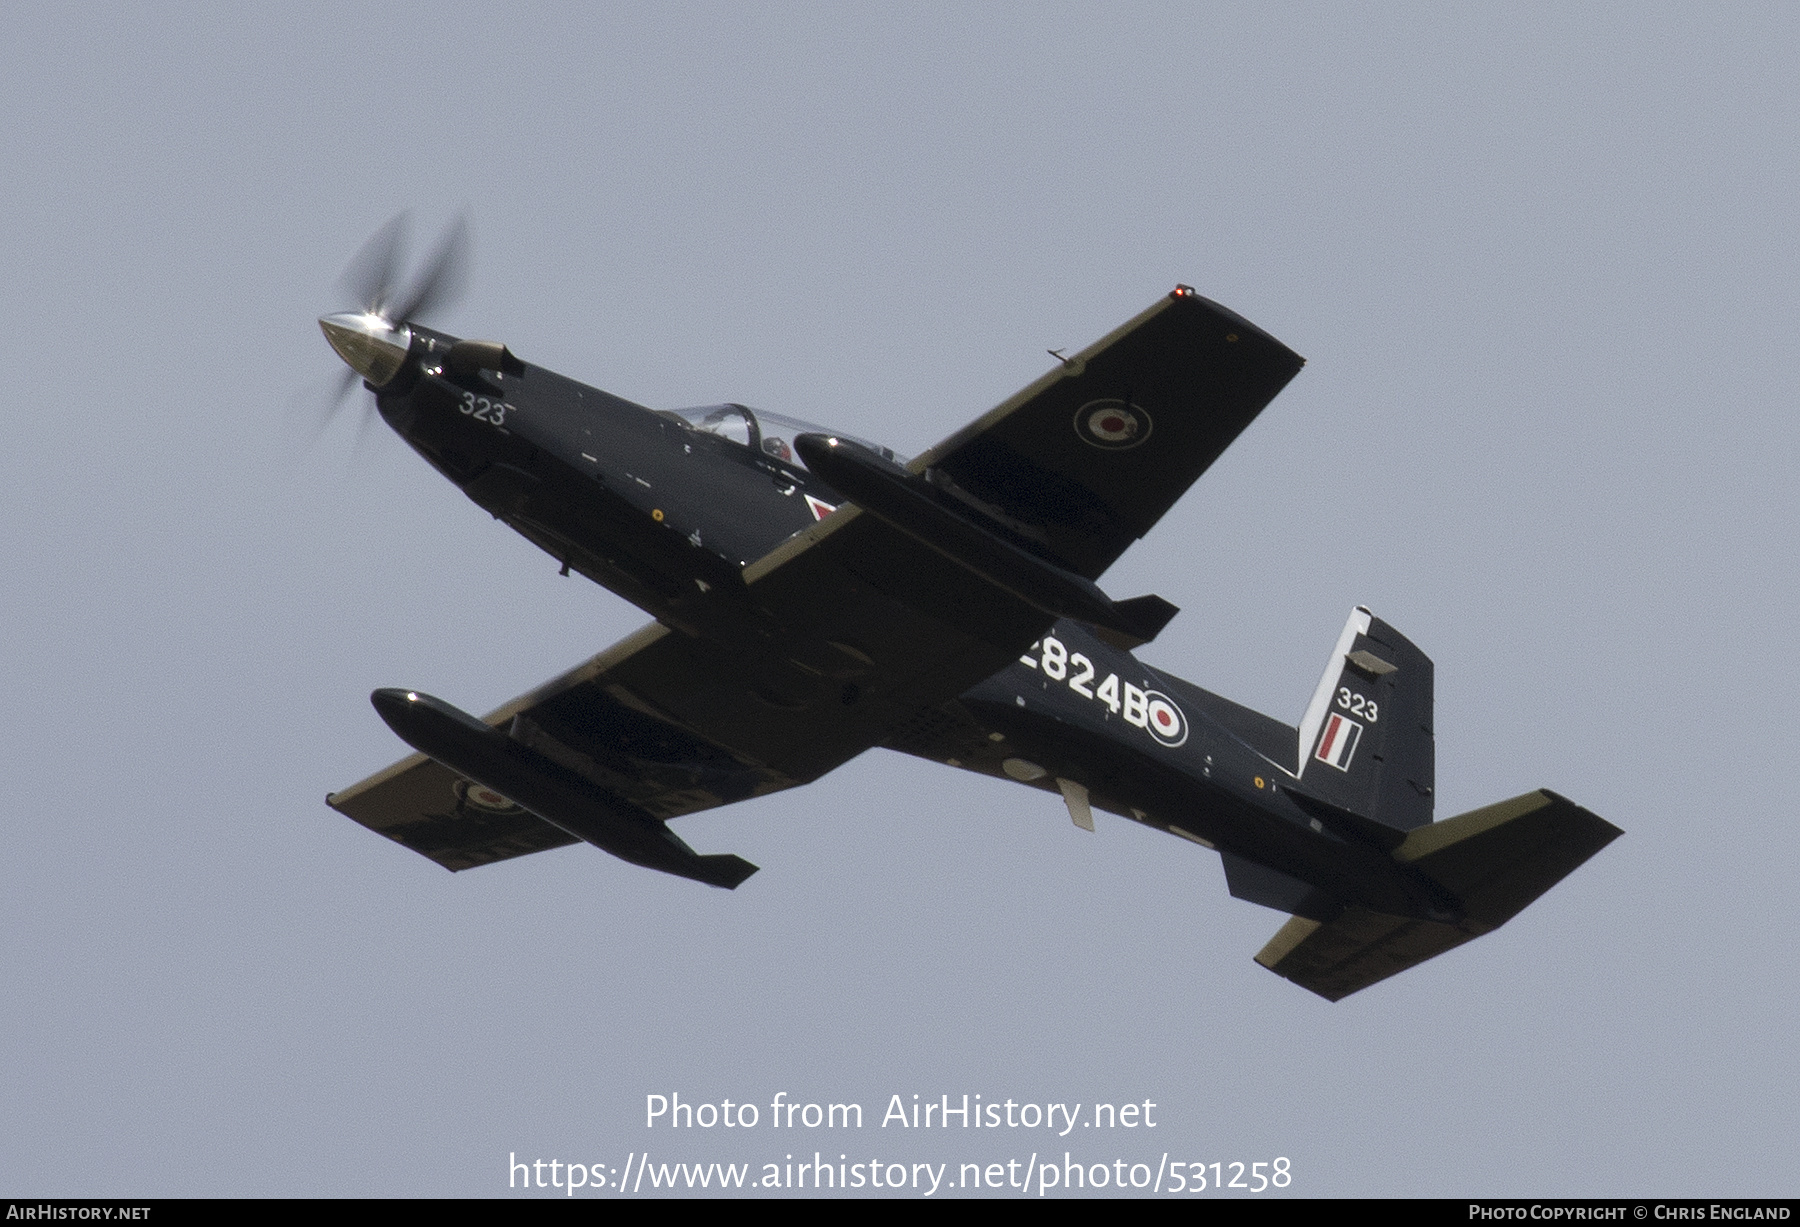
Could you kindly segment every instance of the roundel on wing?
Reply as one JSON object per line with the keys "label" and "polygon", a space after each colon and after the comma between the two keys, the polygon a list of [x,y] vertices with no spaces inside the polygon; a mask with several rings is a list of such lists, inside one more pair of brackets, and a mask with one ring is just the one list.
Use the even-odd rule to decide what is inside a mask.
{"label": "roundel on wing", "polygon": [[1077,434],[1092,446],[1107,450],[1124,450],[1138,446],[1149,437],[1153,425],[1149,414],[1142,408],[1122,400],[1109,398],[1090,402],[1082,406],[1076,413],[1073,424]]}
{"label": "roundel on wing", "polygon": [[490,813],[514,813],[523,812],[523,808],[499,792],[468,780],[458,780],[454,787],[459,799],[472,809]]}
{"label": "roundel on wing", "polygon": [[1150,690],[1146,694],[1145,727],[1160,744],[1173,748],[1181,745],[1187,740],[1188,726],[1185,717],[1180,709],[1167,695]]}

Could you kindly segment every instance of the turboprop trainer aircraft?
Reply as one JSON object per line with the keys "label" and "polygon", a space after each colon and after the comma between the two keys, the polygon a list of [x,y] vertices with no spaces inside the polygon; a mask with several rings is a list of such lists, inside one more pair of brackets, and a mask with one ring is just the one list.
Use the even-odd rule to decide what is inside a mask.
{"label": "turboprop trainer aircraft", "polygon": [[871,747],[883,747],[1049,792],[1086,831],[1102,809],[1219,853],[1232,895],[1292,914],[1256,961],[1333,1001],[1499,926],[1621,833],[1608,822],[1545,789],[1434,823],[1433,662],[1393,627],[1362,607],[1352,611],[1297,728],[1138,662],[1131,650],[1153,639],[1178,611],[1156,595],[1114,600],[1096,582],[1131,543],[1145,534],[1303,366],[1298,355],[1245,319],[1183,286],[915,459],[842,433],[734,404],[654,411],[520,360],[504,344],[451,337],[416,322],[449,283],[457,243],[448,243],[409,296],[391,293],[398,231],[390,225],[351,268],[363,308],[319,321],[331,346],[373,394],[381,417],[444,476],[560,564],[631,600],[655,619],[639,632],[480,719],[416,690],[378,689],[371,698],[383,720],[418,753],[326,799],[337,811],[454,871],[584,841],[631,863],[733,889],[757,870],[737,855],[696,853],[669,826],[679,816],[806,784]]}

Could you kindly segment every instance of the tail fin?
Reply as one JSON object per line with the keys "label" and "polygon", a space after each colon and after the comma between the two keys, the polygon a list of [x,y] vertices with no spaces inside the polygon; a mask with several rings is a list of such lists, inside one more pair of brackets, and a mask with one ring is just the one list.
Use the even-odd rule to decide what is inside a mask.
{"label": "tail fin", "polygon": [[1258,963],[1333,1002],[1500,926],[1623,832],[1612,824],[1550,791],[1540,790],[1413,831],[1394,853],[1461,899],[1464,918],[1452,924],[1379,914],[1353,904],[1326,923],[1295,915],[1255,957]]}
{"label": "tail fin", "polygon": [[1297,775],[1305,791],[1339,809],[1403,832],[1432,821],[1434,780],[1433,667],[1430,659],[1398,631],[1359,606],[1352,611],[1309,705],[1299,731]]}

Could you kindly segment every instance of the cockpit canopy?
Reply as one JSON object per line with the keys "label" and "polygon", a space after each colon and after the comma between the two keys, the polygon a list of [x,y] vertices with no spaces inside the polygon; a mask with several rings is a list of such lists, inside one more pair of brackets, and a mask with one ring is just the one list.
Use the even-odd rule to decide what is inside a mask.
{"label": "cockpit canopy", "polygon": [[804,469],[804,463],[792,447],[792,439],[801,432],[833,435],[859,443],[902,465],[908,459],[883,446],[821,426],[778,414],[754,410],[741,404],[730,403],[674,411],[673,415],[692,429],[713,434],[744,447],[760,452],[780,463]]}

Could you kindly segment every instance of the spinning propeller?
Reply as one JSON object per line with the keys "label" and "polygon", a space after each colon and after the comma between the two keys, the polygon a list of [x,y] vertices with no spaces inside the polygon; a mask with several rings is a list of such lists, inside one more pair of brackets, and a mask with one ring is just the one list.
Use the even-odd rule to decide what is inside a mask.
{"label": "spinning propeller", "polygon": [[408,288],[402,293],[398,275],[406,260],[410,219],[403,211],[388,222],[369,239],[339,277],[339,286],[360,304],[361,310],[327,315],[318,320],[325,337],[347,367],[322,412],[321,431],[335,418],[358,380],[378,389],[391,381],[404,365],[412,344],[411,322],[452,302],[460,293],[465,282],[469,240],[466,218],[459,216],[449,224]]}

